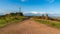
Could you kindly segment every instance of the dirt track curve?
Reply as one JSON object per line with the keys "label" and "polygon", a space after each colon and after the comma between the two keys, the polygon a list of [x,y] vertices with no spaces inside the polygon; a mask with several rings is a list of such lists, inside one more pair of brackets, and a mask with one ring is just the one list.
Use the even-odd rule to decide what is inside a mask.
{"label": "dirt track curve", "polygon": [[13,24],[8,26],[1,29],[0,30],[0,34],[60,34],[60,30],[55,28],[50,27],[43,24],[38,23],[31,19],[27,20],[26,20],[17,24]]}

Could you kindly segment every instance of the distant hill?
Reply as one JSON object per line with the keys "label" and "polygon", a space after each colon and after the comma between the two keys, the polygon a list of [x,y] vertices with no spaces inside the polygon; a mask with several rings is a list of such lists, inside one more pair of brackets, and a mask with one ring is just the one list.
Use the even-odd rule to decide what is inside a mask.
{"label": "distant hill", "polygon": [[41,16],[41,14],[37,14],[29,13],[25,13],[24,16]]}
{"label": "distant hill", "polygon": [[[29,13],[25,13],[24,16],[41,16],[43,14],[37,14]],[[60,14],[48,14],[48,16],[53,17],[60,17]]]}

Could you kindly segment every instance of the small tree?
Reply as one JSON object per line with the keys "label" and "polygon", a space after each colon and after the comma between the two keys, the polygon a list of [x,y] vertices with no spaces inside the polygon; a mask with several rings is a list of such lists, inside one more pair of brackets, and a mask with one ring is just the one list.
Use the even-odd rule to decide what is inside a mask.
{"label": "small tree", "polygon": [[46,14],[45,19],[49,19],[48,14]]}
{"label": "small tree", "polygon": [[19,12],[20,16],[23,16],[23,13],[21,12]]}
{"label": "small tree", "polygon": [[20,12],[15,13],[20,16],[23,16],[23,14],[24,13]]}
{"label": "small tree", "polygon": [[45,17],[43,13],[41,18],[44,19]]}
{"label": "small tree", "polygon": [[19,13],[17,13],[21,16],[23,16],[23,13],[21,11],[21,6],[19,9]]}

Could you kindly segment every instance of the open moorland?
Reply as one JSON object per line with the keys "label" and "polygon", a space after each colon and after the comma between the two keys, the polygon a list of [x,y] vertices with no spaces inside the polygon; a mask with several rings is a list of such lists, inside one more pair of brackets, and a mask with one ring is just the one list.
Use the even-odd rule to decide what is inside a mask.
{"label": "open moorland", "polygon": [[18,12],[19,13],[12,13],[1,16],[0,17],[0,34],[60,34],[60,20],[57,18],[52,18],[47,15],[45,17],[44,15],[40,16],[23,16],[23,14]]}

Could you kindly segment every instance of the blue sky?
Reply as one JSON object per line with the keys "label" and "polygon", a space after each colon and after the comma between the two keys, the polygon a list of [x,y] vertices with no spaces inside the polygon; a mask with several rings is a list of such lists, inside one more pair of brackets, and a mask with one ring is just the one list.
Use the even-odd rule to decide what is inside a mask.
{"label": "blue sky", "polygon": [[21,7],[21,11],[24,12],[30,12],[35,13],[35,14],[40,12],[41,13],[57,13],[58,14],[59,13],[60,15],[60,0],[0,0],[0,14],[12,12],[16,12],[20,9],[18,8]]}
{"label": "blue sky", "polygon": [[18,11],[21,4],[20,0],[0,0],[0,14],[4,14],[12,12],[17,12]]}
{"label": "blue sky", "polygon": [[22,11],[25,12],[31,12],[35,13],[39,12],[43,13],[41,12],[45,13],[43,12],[50,13],[57,13],[58,14],[59,13],[60,15],[60,0],[24,0],[26,1],[22,1],[21,5],[22,3]]}

